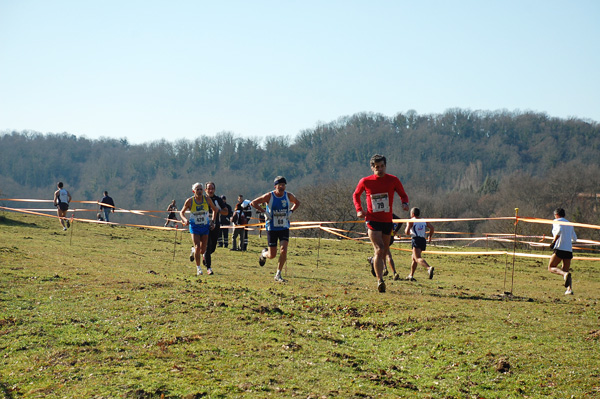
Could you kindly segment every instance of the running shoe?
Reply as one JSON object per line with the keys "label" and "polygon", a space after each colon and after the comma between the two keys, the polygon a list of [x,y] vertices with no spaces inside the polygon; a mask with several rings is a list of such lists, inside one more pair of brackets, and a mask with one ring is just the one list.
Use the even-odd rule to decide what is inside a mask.
{"label": "running shoe", "polygon": [[573,295],[573,292],[571,288],[570,287],[565,291],[565,295]]}
{"label": "running shoe", "polygon": [[207,273],[208,275],[212,275],[214,274],[212,270],[212,268],[208,267],[207,269]]}
{"label": "running shoe", "polygon": [[412,276],[407,276],[406,279],[408,281],[416,281],[416,279]]}
{"label": "running shoe", "polygon": [[200,267],[198,265],[197,268],[197,274],[198,276],[203,274],[203,273]]}
{"label": "running shoe", "polygon": [[276,273],[276,274],[274,278],[275,281],[277,282],[281,282],[281,283],[285,282],[285,281],[282,277],[280,273]]}
{"label": "running shoe", "polygon": [[195,259],[195,252],[194,247],[191,248],[190,260],[192,263]]}
{"label": "running shoe", "polygon": [[393,280],[396,281],[400,280],[400,275],[399,277],[398,273],[394,273]]}
{"label": "running shoe", "polygon": [[376,274],[374,268],[373,257],[368,257],[367,260],[369,263],[371,267],[371,272],[374,277],[376,277]]}
{"label": "running shoe", "polygon": [[571,274],[572,273],[568,272],[567,273],[564,277],[565,282],[564,285],[564,286],[568,288],[571,287],[572,283],[572,279]]}
{"label": "running shoe", "polygon": [[434,267],[430,267],[428,271],[429,280],[430,279],[432,279],[434,275]]}
{"label": "running shoe", "polygon": [[259,264],[260,266],[264,266],[266,262],[266,256],[265,258],[264,253],[266,249],[263,249],[259,258]]}
{"label": "running shoe", "polygon": [[379,280],[378,283],[378,287],[377,287],[379,292],[381,293],[385,293],[386,289],[386,286],[384,281],[383,280]]}
{"label": "running shoe", "polygon": [[387,276],[389,273],[387,267],[385,267],[383,272],[383,276]]}
{"label": "running shoe", "polygon": [[70,221],[68,220],[66,221],[67,227],[68,228],[70,228]]}

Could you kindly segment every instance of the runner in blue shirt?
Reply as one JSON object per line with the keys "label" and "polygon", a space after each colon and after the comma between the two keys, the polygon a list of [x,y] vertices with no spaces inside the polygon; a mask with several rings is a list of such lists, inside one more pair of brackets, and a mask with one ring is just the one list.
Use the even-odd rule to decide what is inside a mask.
{"label": "runner in blue shirt", "polygon": [[250,204],[260,212],[265,214],[266,221],[265,225],[267,232],[268,247],[263,250],[259,258],[259,263],[262,267],[268,259],[274,259],[277,255],[277,246],[279,240],[280,246],[280,252],[277,272],[274,279],[278,282],[284,282],[281,273],[287,258],[287,251],[289,239],[290,217],[294,211],[298,209],[300,203],[292,193],[285,191],[287,182],[283,176],[277,176],[274,181],[274,190],[263,195],[253,200]]}

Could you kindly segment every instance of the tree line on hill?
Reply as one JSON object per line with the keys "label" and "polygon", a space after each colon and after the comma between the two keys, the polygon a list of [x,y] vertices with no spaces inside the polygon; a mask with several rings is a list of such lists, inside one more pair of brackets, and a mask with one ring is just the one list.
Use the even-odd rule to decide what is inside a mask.
{"label": "tree line on hill", "polygon": [[[275,175],[286,175],[289,190],[295,193],[303,204],[296,219],[336,221],[356,219],[350,195],[360,178],[371,173],[368,163],[372,154],[379,153],[388,158],[388,172],[401,178],[413,206],[421,207],[424,217],[449,218],[514,216],[516,207],[523,216],[551,218],[553,208],[565,207],[569,220],[599,225],[598,200],[595,193],[600,193],[600,124],[591,120],[554,118],[542,113],[511,111],[474,111],[462,109],[451,109],[442,114],[417,115],[413,110],[390,117],[379,114],[360,113],[304,130],[294,137],[241,138],[230,131],[171,142],[164,140],[135,145],[124,139],[104,138],[93,140],[67,133],[49,134],[27,131],[0,133],[0,191],[4,197],[51,198],[57,181],[64,181],[75,200],[99,200],[106,189],[120,208],[163,210],[172,199],[177,199],[180,206],[190,194],[193,182],[215,181],[218,194],[226,194],[231,205],[239,194],[252,198],[271,189]],[[452,231],[481,232],[512,231],[502,222],[465,222],[442,226]],[[548,234],[548,225],[523,226],[525,233]],[[362,225],[353,223],[343,226],[349,230],[364,229]],[[598,237],[597,230],[583,233]]]}

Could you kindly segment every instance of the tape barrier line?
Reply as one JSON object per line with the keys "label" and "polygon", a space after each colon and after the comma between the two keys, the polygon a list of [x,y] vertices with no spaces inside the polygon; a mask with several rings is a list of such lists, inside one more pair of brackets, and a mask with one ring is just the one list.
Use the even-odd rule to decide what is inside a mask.
{"label": "tape barrier line", "polygon": [[[174,230],[183,231],[187,231],[187,229],[159,226],[154,226],[134,224],[126,224],[122,223],[108,222],[92,219],[70,217],[60,218],[55,215],[49,215],[42,213],[31,211],[25,211],[21,209],[12,208],[0,206],[0,209],[3,209],[11,211],[18,212],[40,216],[53,218],[58,219],[67,219],[71,221],[76,221],[80,222],[98,224],[109,225],[122,226],[142,228],[146,229],[167,230],[173,231]],[[72,211],[73,213],[76,211]]]}
{"label": "tape barrier line", "polygon": [[600,229],[600,226],[596,225],[587,224],[571,222],[556,221],[552,220],[536,218],[522,217],[518,217],[518,221],[529,223],[550,224],[568,225],[576,227],[590,228],[593,229]]}
{"label": "tape barrier line", "polygon": [[[528,223],[553,224],[568,225],[585,228],[600,229],[600,226],[589,224],[570,222],[564,222],[538,218],[524,217],[495,217],[491,218],[458,218],[454,219],[448,218],[422,218],[418,221],[427,222],[444,222],[467,221],[507,220],[521,221]],[[339,222],[331,221],[298,221],[290,222],[294,226],[300,226],[304,225],[313,227],[328,224],[365,223],[361,219],[360,220],[344,221]],[[147,213],[163,213],[166,211],[160,210],[130,210],[119,208],[115,208],[115,212],[124,213],[129,213],[153,217],[158,217]],[[20,199],[2,198],[0,201],[35,202],[41,202],[52,203],[54,200],[24,199]],[[55,209],[22,209],[18,208],[0,207],[17,212],[21,210],[33,212],[48,212],[55,211]],[[84,208],[77,208],[73,209],[69,209],[68,212],[96,212],[96,210]],[[264,223],[251,223],[253,224],[239,225],[246,227],[255,227],[260,226],[264,229]],[[415,219],[393,219],[395,223],[413,222]],[[98,201],[70,201],[73,203],[102,204]],[[498,236],[513,237],[509,234],[495,233],[488,233],[487,236]],[[438,232],[438,234],[472,234],[474,233],[456,232]],[[234,226],[227,226],[227,228],[234,228]],[[160,218],[165,220],[167,218]],[[110,205],[105,205],[111,207]]]}
{"label": "tape barrier line", "polygon": [[[45,209],[37,208],[18,208],[19,210],[31,211],[46,212],[56,212],[56,208]],[[98,212],[98,210],[94,210],[86,208],[71,208],[66,212]],[[13,209],[17,209],[17,208],[13,208]]]}
{"label": "tape barrier line", "polygon": [[[492,217],[488,218],[425,218],[419,218],[419,222],[445,222],[468,221],[478,221],[501,220],[510,220],[514,221],[517,219],[514,217]],[[363,223],[366,221],[362,220],[347,220],[338,222],[332,221],[304,222],[291,222],[294,223],[308,223],[331,224],[344,224]],[[403,219],[392,219],[393,223],[406,223],[413,222],[416,220],[409,218],[405,218]]]}
{"label": "tape barrier line", "polygon": [[6,198],[2,198],[0,201],[5,201],[24,202],[38,202],[42,203],[45,202],[49,203],[53,203],[53,200],[49,200],[33,199],[16,199]]}
{"label": "tape barrier line", "polygon": [[[520,221],[528,223],[553,224],[568,225],[585,228],[600,229],[600,226],[596,225],[571,222],[562,222],[546,219],[518,216],[520,217],[508,217],[473,218],[420,218],[420,222],[446,222],[469,221],[509,220]],[[313,224],[317,223],[322,224],[349,223],[364,223],[364,220],[354,220],[337,222],[332,221],[312,222],[292,222],[292,224]],[[0,201],[30,202],[53,203],[53,200],[29,199],[0,198]],[[120,212],[127,212],[144,214],[145,213],[162,213],[166,211],[162,210],[127,210],[119,208]],[[108,204],[104,204],[98,201],[77,200],[73,200],[72,203],[92,204],[103,205],[109,207],[114,207]],[[393,219],[393,223],[406,223],[414,221],[414,219],[406,218]],[[261,223],[253,224],[254,225],[261,225]]]}
{"label": "tape barrier line", "polygon": [[41,216],[48,217],[58,218],[58,216],[53,215],[49,215],[31,210],[26,210],[1,206],[0,205],[0,209],[2,209],[10,211],[23,213]]}
{"label": "tape barrier line", "polygon": [[[508,220],[519,221],[530,223],[553,224],[568,225],[585,228],[600,229],[598,225],[570,222],[563,222],[546,219],[519,216],[519,217],[510,216],[510,217],[469,218],[420,218],[419,221],[424,222],[447,222],[470,221]],[[364,220],[352,220],[350,221],[342,221],[338,222],[332,221],[326,221],[292,222],[290,224],[328,224],[351,223],[364,223]],[[52,203],[54,200],[28,199],[0,198],[0,201],[33,202],[41,202]],[[148,213],[164,213],[164,210],[127,210],[120,208],[115,208],[123,212],[127,212],[143,214]],[[103,205],[109,207],[114,207],[97,201],[77,200],[73,200],[72,203],[77,203]],[[400,218],[398,219],[393,219],[393,223],[404,223],[413,222],[415,219],[407,218]],[[256,223],[247,225],[251,226],[265,225],[263,223]],[[469,233],[447,232],[449,234],[471,234]],[[490,233],[490,235],[495,234],[501,233]]]}
{"label": "tape barrier line", "polygon": [[[433,251],[427,250],[422,252],[425,254],[430,254],[453,255],[485,255],[507,255],[512,256],[513,254],[518,257],[535,258],[541,258],[550,259],[551,255],[540,254],[520,253],[515,253],[507,251],[497,251],[475,252],[460,252],[438,251]],[[574,256],[573,259],[577,260],[581,260],[600,261],[600,257],[584,257]]]}
{"label": "tape barrier line", "polygon": [[[171,230],[188,231],[184,228],[178,228],[159,226],[154,226],[134,224],[127,224],[111,222],[106,222],[98,220],[78,218],[71,217],[69,219],[88,223],[103,224],[117,225],[142,228],[165,230]],[[31,210],[27,210],[20,208],[13,208],[0,206],[1,209],[47,217],[58,218],[60,217],[53,215],[49,215]],[[297,222],[302,226],[295,227],[291,227],[290,230],[295,230],[309,228],[315,228],[319,226],[314,224],[314,222],[308,225],[304,222]],[[232,228],[244,228],[247,230],[256,230],[251,227],[260,226],[265,226],[261,223],[257,223],[255,224],[251,224],[232,226]],[[67,212],[75,213],[77,211],[92,211],[96,212],[96,210],[82,209],[81,210],[75,209],[69,209]],[[121,212],[128,212],[143,215],[145,211],[123,210]],[[178,220],[168,219],[171,221],[181,224],[182,222]],[[46,209],[42,211],[57,211],[51,209],[49,210]],[[147,216],[157,217],[153,215],[144,215]],[[97,203],[92,201],[87,201],[90,203]]]}
{"label": "tape barrier line", "polygon": [[[520,220],[527,223],[554,224],[571,225],[576,227],[600,229],[600,226],[573,222],[560,222],[546,219],[523,217],[496,217],[494,218],[461,218],[457,219],[441,218],[420,219],[420,221],[441,222],[499,220],[514,220],[517,224]],[[364,242],[367,237],[355,238],[349,237],[346,233],[366,234],[322,225],[341,223],[365,223],[360,221],[344,221],[340,222],[328,221],[315,222],[311,221],[299,221],[291,222],[290,230],[311,229],[317,228],[334,235],[342,238],[359,242]],[[62,219],[67,219],[89,223],[118,225],[148,229],[188,231],[185,228],[143,225],[139,224],[123,224],[80,218],[74,218],[73,213],[78,212],[96,212],[96,210],[83,208],[79,208],[67,210],[73,215]],[[485,240],[499,242],[515,242],[514,235],[498,233],[490,233],[483,237],[453,238],[435,238],[435,242],[450,241],[472,241],[471,244]],[[512,253],[505,251],[465,252],[435,251],[430,250],[423,253],[451,255],[507,255]],[[0,209],[59,219],[59,216],[47,215],[41,212],[55,211],[55,209],[23,209],[0,206]],[[131,210],[115,208],[115,212],[129,213],[163,219],[180,225],[182,221],[158,217],[147,213],[164,213],[165,211]],[[519,240],[516,242],[534,247],[548,247],[543,241],[552,237],[542,236],[516,236],[516,238],[539,238],[541,242],[535,242]],[[254,226],[263,231],[265,223],[253,223],[244,225],[230,226],[222,226],[222,228],[234,229],[243,227],[247,230],[255,230]],[[579,250],[593,250],[581,246],[582,244],[591,246],[600,245],[600,242],[592,240],[578,240],[578,245],[573,248]],[[51,200],[27,199],[0,199],[6,201],[29,202],[54,202]],[[513,254],[517,256],[539,258],[548,258],[552,255],[545,255],[518,253]],[[97,201],[70,201],[75,203],[102,204]],[[580,257],[573,257],[579,260],[600,260],[600,258]],[[411,222],[415,219],[394,219],[394,222]],[[472,233],[446,232],[438,232],[438,234],[474,234]],[[390,247],[395,250],[412,252],[408,249]],[[399,241],[403,242],[404,238],[400,236]]]}
{"label": "tape barrier line", "polygon": [[[478,221],[501,220],[516,220],[516,217],[512,216],[510,217],[501,217],[479,218],[418,218],[419,222],[445,222],[466,221]],[[413,222],[416,220],[410,218],[406,219],[393,219],[393,223],[406,223]]]}
{"label": "tape barrier line", "polygon": [[[472,251],[465,252],[447,251],[427,250],[422,253],[430,254],[464,256],[473,256],[471,255],[486,256],[513,255],[521,257],[536,258],[544,258],[549,259],[552,255],[520,253],[516,253],[505,251],[484,251],[470,252]],[[362,242],[361,240],[349,237],[339,233],[330,227],[318,226],[323,230],[340,237],[358,242]],[[596,257],[582,257],[574,256],[573,259],[578,260],[600,261],[600,258]],[[405,252],[412,252],[412,249],[399,248],[391,246],[390,249]],[[364,242],[365,244],[369,244],[371,243]]]}
{"label": "tape barrier line", "polygon": [[325,226],[320,226],[319,224],[319,227],[320,229],[329,233],[346,239],[355,241],[359,242],[363,242],[361,240],[343,235],[344,234],[339,233],[333,229],[330,228]]}
{"label": "tape barrier line", "polygon": [[[319,225],[317,224],[315,224],[313,225],[295,226],[297,227],[292,226],[288,229],[291,230],[299,230],[308,229],[319,228]],[[263,230],[262,228],[261,230]]]}

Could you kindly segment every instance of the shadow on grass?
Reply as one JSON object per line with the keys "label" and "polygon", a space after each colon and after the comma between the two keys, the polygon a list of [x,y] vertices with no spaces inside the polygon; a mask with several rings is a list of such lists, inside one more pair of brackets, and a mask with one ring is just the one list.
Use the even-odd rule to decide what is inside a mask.
{"label": "shadow on grass", "polygon": [[468,295],[463,293],[445,294],[432,293],[431,296],[438,297],[451,297],[459,299],[470,300],[493,301],[508,301],[531,302],[539,302],[541,301],[531,298],[527,297],[515,296],[509,293],[500,294],[488,296],[473,294]]}
{"label": "shadow on grass", "polygon": [[12,390],[9,389],[5,383],[1,382],[0,383],[0,393],[1,391],[4,395],[4,398],[8,399],[12,399],[14,397],[12,393]]}
{"label": "shadow on grass", "polygon": [[24,226],[30,227],[34,227],[38,228],[39,226],[35,223],[29,223],[13,220],[6,217],[2,215],[0,215],[0,225],[11,226],[15,226],[26,227]]}

